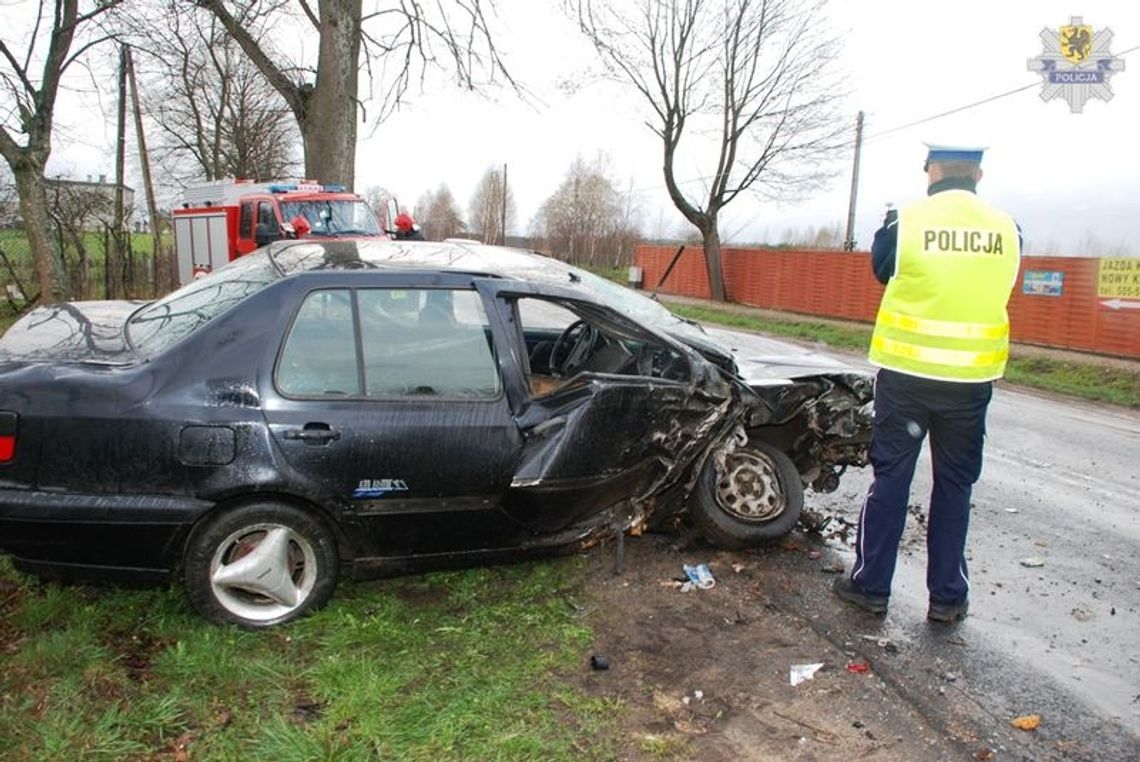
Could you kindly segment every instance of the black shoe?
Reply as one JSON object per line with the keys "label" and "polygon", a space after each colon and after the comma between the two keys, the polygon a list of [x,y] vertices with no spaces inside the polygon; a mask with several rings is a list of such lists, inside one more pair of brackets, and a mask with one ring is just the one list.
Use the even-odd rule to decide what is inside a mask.
{"label": "black shoe", "polygon": [[967,617],[969,605],[968,599],[964,599],[957,603],[941,603],[930,600],[928,611],[928,619],[935,622],[950,623],[962,620]]}
{"label": "black shoe", "polygon": [[843,600],[873,614],[883,615],[887,612],[889,600],[888,596],[880,596],[868,594],[862,591],[856,583],[846,576],[835,578],[832,584],[831,589],[834,594]]}

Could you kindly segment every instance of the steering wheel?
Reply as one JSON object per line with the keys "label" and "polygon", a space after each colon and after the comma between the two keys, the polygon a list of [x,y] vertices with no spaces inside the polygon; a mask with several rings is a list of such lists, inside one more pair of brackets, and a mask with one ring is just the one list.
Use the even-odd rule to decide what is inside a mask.
{"label": "steering wheel", "polygon": [[638,375],[642,376],[679,381],[687,380],[689,373],[686,362],[683,356],[665,347],[646,342],[635,355],[636,368]]}
{"label": "steering wheel", "polygon": [[[550,354],[549,367],[565,378],[574,374],[591,354],[599,339],[600,335],[596,328],[584,320],[579,319],[567,327],[555,341]],[[565,352],[565,357],[560,358],[561,352]]]}

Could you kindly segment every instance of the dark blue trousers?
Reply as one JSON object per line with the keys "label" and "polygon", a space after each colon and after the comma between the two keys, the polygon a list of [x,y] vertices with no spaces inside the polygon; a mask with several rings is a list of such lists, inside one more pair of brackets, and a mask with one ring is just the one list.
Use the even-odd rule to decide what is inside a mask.
{"label": "dark blue trousers", "polygon": [[981,472],[986,413],[992,394],[992,383],[956,383],[920,378],[882,369],[876,379],[874,423],[870,455],[875,477],[861,511],[856,544],[856,563],[851,576],[861,590],[871,595],[889,596],[900,540],[904,528],[912,479],[922,442],[929,433],[933,470],[933,484],[927,523],[927,585],[931,602],[954,604],[967,599],[969,590],[968,572],[964,554],[969,519],[971,491]]}

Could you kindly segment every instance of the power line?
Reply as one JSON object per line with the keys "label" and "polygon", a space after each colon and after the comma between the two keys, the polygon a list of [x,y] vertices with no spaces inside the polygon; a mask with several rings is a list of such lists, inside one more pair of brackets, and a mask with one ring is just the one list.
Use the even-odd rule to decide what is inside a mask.
{"label": "power line", "polygon": [[914,121],[867,136],[863,142],[867,142],[897,132],[967,110],[1023,91],[1040,85],[1042,81],[1038,80],[1027,85],[956,108]]}
{"label": "power line", "polygon": [[[1042,81],[1038,79],[1026,85],[930,116],[862,137],[863,144],[891,134],[971,109],[1027,90],[1042,85]],[[701,176],[676,182],[679,186],[703,181],[707,182],[711,177]],[[657,185],[634,189],[631,191],[637,193],[661,189],[662,185]],[[1140,46],[1135,46],[1113,55],[1122,56],[1140,49]],[[835,146],[839,148],[853,146],[856,141],[850,140]]]}
{"label": "power line", "polygon": [[[982,99],[978,101],[927,117],[892,128],[875,133],[864,138],[865,142],[951,115],[1006,97],[1019,93],[1042,84],[1041,80],[1037,79],[1033,82],[1024,86]],[[1116,55],[1121,56],[1140,49],[1139,45],[1120,52]]]}

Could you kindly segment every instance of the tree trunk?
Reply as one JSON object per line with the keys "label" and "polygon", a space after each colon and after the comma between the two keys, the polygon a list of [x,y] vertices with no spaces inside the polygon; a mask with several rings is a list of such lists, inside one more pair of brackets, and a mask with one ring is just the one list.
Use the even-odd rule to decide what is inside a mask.
{"label": "tree trunk", "polygon": [[315,87],[306,91],[303,113],[298,119],[304,146],[306,178],[325,183],[340,183],[350,190],[354,187],[354,162],[357,132],[357,94],[362,0],[320,0],[320,45]]}
{"label": "tree trunk", "polygon": [[719,235],[715,218],[706,230],[702,231],[709,285],[712,299],[719,302],[726,301]]}
{"label": "tree trunk", "polygon": [[54,303],[66,299],[66,287],[61,262],[48,237],[47,199],[42,182],[44,168],[29,159],[12,166],[24,229],[32,254],[36,279],[40,292],[40,304]]}

